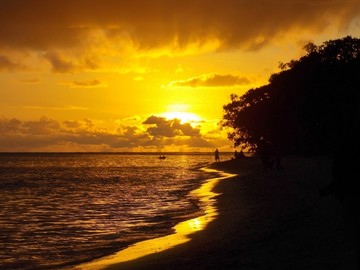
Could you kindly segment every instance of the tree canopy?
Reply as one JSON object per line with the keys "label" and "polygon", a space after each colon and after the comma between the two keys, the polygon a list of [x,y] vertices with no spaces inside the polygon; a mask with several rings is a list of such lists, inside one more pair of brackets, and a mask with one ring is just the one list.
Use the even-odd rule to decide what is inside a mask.
{"label": "tree canopy", "polygon": [[229,139],[233,141],[234,145],[257,152],[264,143],[284,154],[321,155],[332,155],[335,147],[346,142],[346,138],[353,129],[359,127],[360,95],[360,39],[349,36],[340,39],[325,41],[321,46],[310,43],[305,46],[306,55],[297,60],[293,60],[288,63],[280,63],[281,72],[271,75],[268,84],[257,88],[248,90],[243,96],[232,94],[229,103],[223,106],[224,113],[221,125],[232,129],[228,135]]}

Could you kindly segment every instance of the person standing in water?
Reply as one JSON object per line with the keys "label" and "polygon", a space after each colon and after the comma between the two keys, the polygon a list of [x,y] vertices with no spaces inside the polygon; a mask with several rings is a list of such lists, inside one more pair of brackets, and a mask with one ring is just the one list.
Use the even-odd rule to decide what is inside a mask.
{"label": "person standing in water", "polygon": [[219,150],[217,148],[215,151],[215,160],[216,162],[220,162]]}

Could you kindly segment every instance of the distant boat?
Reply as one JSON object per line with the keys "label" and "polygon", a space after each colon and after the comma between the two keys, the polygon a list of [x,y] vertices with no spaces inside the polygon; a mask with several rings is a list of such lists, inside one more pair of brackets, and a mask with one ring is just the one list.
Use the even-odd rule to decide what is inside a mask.
{"label": "distant boat", "polygon": [[159,159],[166,159],[166,156],[162,155],[161,156],[160,154]]}

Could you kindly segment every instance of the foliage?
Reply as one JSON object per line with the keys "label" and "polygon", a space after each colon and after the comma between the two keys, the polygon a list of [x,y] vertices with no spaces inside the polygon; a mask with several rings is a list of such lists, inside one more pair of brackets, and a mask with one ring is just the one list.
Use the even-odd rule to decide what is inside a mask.
{"label": "foliage", "polygon": [[224,105],[224,113],[222,123],[222,127],[229,127],[233,130],[228,134],[228,138],[233,141],[234,145],[252,149],[255,152],[259,151],[259,146],[265,142],[284,154],[303,154],[307,155],[322,154],[332,154],[332,149],[338,144],[340,139],[345,140],[344,135],[353,125],[359,121],[360,73],[360,39],[348,36],[341,39],[326,41],[320,46],[310,43],[305,46],[306,55],[297,60],[293,60],[286,64],[280,63],[281,72],[271,75],[268,85],[248,90],[243,96],[231,95],[229,104]]}

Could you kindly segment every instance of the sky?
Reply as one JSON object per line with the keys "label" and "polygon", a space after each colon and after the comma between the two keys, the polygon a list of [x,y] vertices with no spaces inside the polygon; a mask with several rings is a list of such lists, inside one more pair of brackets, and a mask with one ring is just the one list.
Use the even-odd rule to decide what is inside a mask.
{"label": "sky", "polygon": [[0,152],[64,151],[69,152],[96,151],[145,151],[149,152],[184,151],[233,151],[232,142],[227,139],[227,131],[220,128],[219,123],[223,114],[223,106],[229,102],[231,93],[240,95],[252,88],[267,84],[271,74],[279,71],[279,62],[285,63],[304,55],[303,46],[310,42],[320,45],[327,40],[340,38],[345,36],[360,37],[360,1],[354,0],[118,0],[0,0]]}

